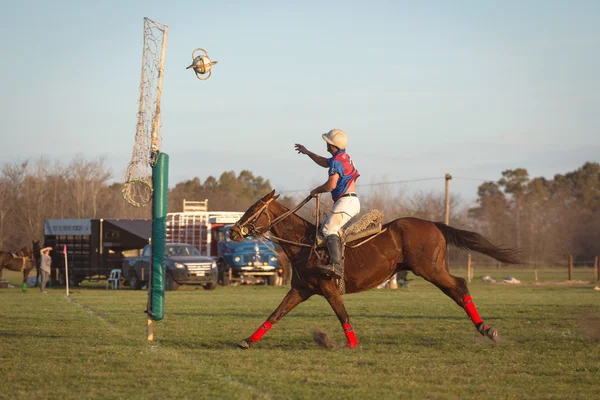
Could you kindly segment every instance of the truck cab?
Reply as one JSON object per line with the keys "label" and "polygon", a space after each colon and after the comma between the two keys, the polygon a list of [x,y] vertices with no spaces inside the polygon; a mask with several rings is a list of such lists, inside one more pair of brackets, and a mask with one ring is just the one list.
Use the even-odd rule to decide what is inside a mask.
{"label": "truck cab", "polygon": [[217,255],[218,262],[219,280],[223,285],[227,285],[233,280],[262,280],[269,285],[275,285],[282,274],[282,267],[279,265],[277,255],[272,248],[272,244],[267,240],[265,240],[266,244],[252,236],[245,237],[243,241],[239,242],[232,241],[230,238],[231,229],[234,225],[225,225],[217,233],[218,248]]}

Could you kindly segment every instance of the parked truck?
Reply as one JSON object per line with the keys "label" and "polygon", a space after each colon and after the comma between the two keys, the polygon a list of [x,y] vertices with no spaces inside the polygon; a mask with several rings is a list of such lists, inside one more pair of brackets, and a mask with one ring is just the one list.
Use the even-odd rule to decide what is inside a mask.
{"label": "parked truck", "polygon": [[[166,261],[165,290],[176,290],[182,285],[199,285],[208,290],[212,290],[216,288],[217,282],[217,264],[213,258],[202,255],[196,248],[191,245],[183,243],[171,243],[166,245]],[[123,260],[122,269],[122,276],[124,276],[132,289],[140,289],[147,284],[150,276],[150,265],[152,250],[151,245],[146,245],[139,257],[129,257]]]}
{"label": "parked truck", "polygon": [[195,211],[186,211],[167,214],[167,243],[185,243],[194,246],[201,254],[212,258],[217,262],[219,273],[218,281],[224,285],[241,281],[263,281],[274,286],[280,279],[282,269],[277,260],[277,255],[266,245],[254,238],[249,238],[241,243],[232,242],[229,238],[229,231],[232,225],[244,214],[241,212]]}
{"label": "parked truck", "polygon": [[272,244],[266,240],[262,241],[252,236],[246,236],[243,241],[239,242],[232,241],[230,238],[230,232],[233,225],[229,225],[223,227],[218,233],[218,258],[219,280],[224,286],[228,285],[232,280],[255,280],[260,279],[269,285],[276,285],[282,275],[282,268],[279,263],[277,255],[272,248]]}

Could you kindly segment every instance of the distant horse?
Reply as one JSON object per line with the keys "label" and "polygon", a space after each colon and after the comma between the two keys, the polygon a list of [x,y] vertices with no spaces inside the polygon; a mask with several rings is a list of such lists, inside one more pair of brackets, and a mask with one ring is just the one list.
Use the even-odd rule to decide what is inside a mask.
{"label": "distant horse", "polygon": [[231,230],[231,240],[238,241],[249,235],[258,236],[270,231],[270,239],[280,245],[291,263],[293,270],[291,288],[281,303],[254,334],[238,343],[238,347],[247,348],[259,341],[270,328],[299,304],[316,294],[324,296],[336,314],[346,335],[348,347],[355,348],[358,343],[343,302],[340,292],[355,293],[375,288],[400,271],[410,271],[432,283],[463,308],[480,334],[494,340],[498,341],[498,332],[484,323],[473,302],[464,279],[450,274],[446,261],[448,244],[482,253],[502,262],[516,264],[521,263],[518,250],[496,246],[478,233],[453,228],[444,224],[413,218],[400,218],[383,225],[381,232],[362,244],[355,242],[346,243],[344,261],[344,277],[342,282],[319,273],[313,266],[327,261],[327,254],[314,246],[316,226],[293,213],[309,201],[310,196],[291,211],[277,201],[273,191],[251,206]]}
{"label": "distant horse", "polygon": [[2,277],[2,272],[4,268],[13,271],[23,271],[23,281],[22,288],[26,288],[26,281],[29,274],[35,265],[33,258],[33,252],[31,248],[25,247],[15,252],[7,251],[0,251],[0,280]]}

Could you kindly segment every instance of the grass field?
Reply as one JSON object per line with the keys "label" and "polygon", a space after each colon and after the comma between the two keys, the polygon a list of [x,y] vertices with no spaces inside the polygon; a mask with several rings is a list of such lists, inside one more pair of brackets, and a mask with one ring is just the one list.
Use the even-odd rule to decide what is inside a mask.
{"label": "grass field", "polygon": [[[47,295],[32,287],[24,294],[18,289],[0,289],[0,398],[285,398],[302,399],[357,398],[544,399],[597,398],[600,394],[600,293],[590,285],[483,284],[477,279],[469,286],[476,305],[486,322],[500,331],[501,342],[496,345],[478,334],[464,313],[434,286],[416,278],[408,289],[382,289],[343,297],[361,346],[353,351],[341,347],[346,342],[336,317],[324,299],[315,296],[297,308],[272,329],[251,351],[234,348],[235,342],[249,335],[262,323],[287,292],[285,287],[220,287],[213,291],[189,289],[167,293],[165,320],[155,323],[155,342],[146,342],[145,292],[128,290],[110,291],[91,286],[73,289],[69,300],[62,289],[50,289]],[[341,346],[331,350],[320,349],[311,338],[314,328],[324,329]],[[499,278],[508,275],[527,281],[517,271],[478,272]],[[5,272],[5,277],[18,285],[19,276]]]}

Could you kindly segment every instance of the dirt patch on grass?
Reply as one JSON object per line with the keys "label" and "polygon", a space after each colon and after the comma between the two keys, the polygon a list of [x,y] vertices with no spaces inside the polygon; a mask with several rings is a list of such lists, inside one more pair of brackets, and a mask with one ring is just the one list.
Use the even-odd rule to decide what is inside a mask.
{"label": "dirt patch on grass", "polygon": [[600,341],[600,318],[596,317],[587,317],[582,320],[579,324],[579,328],[583,334],[584,338],[589,341]]}
{"label": "dirt patch on grass", "polygon": [[329,336],[326,332],[319,328],[318,328],[313,331],[313,338],[316,343],[320,347],[328,349],[331,349],[336,347],[336,343]]}

